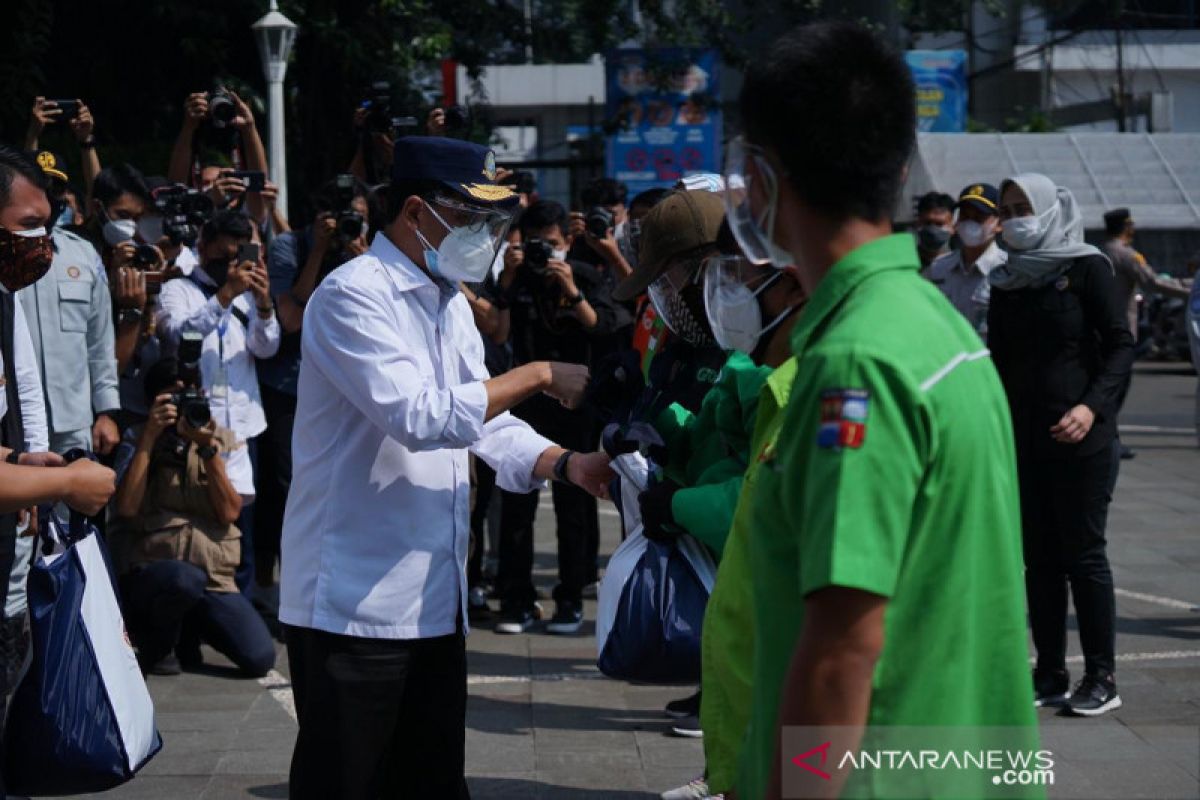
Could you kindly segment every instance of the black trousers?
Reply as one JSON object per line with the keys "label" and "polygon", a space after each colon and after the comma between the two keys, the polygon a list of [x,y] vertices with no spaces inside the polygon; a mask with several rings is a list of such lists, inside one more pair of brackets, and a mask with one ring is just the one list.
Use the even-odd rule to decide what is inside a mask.
{"label": "black trousers", "polygon": [[[599,534],[597,500],[585,491],[565,484],[553,483],[552,488],[556,524],[559,582],[553,593],[556,602],[581,602],[583,586],[595,579]],[[502,498],[497,587],[503,610],[517,610],[531,606],[537,596],[532,583],[533,547],[533,529],[540,493],[517,494],[501,491]],[[525,420],[539,433],[564,447],[583,452],[594,449],[597,438],[595,419],[588,412],[567,410],[549,397],[538,395],[514,409],[514,414]]]}
{"label": "black trousers", "polygon": [[207,576],[201,568],[183,561],[159,561],[138,568],[123,577],[120,582],[130,635],[138,647],[144,663],[154,663],[172,652],[188,632],[226,656],[248,676],[259,677],[268,673],[275,664],[275,652],[273,640],[263,620],[243,594],[236,592],[214,592],[206,590]]}
{"label": "black trousers", "polygon": [[436,638],[407,640],[374,639],[339,635],[302,627],[284,626],[299,728],[290,771],[289,787],[291,800],[366,800],[402,798],[470,798],[464,775],[466,688],[465,640],[462,631]]}
{"label": "black trousers", "polygon": [[1086,671],[1089,675],[1111,675],[1115,668],[1115,605],[1113,577],[1106,552],[1106,517],[1119,470],[1119,439],[1093,455],[1063,460],[1022,460],[1020,472],[1027,597],[1038,670],[1065,670],[1067,636],[1068,586],[1075,606]]}
{"label": "black trousers", "polygon": [[258,438],[258,463],[256,473],[256,500],[252,507],[254,514],[254,561],[260,584],[266,584],[266,576],[272,575],[275,563],[279,555],[281,535],[285,509],[292,476],[292,451],[291,444],[297,399],[293,396],[260,384],[261,397],[268,427]]}

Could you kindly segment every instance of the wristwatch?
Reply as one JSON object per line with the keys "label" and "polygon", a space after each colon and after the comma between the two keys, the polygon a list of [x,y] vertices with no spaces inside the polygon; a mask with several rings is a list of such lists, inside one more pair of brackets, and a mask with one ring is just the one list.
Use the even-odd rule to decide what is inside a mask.
{"label": "wristwatch", "polygon": [[96,145],[95,137],[93,133],[85,139],[79,142],[80,149],[85,150],[94,149]]}
{"label": "wristwatch", "polygon": [[571,450],[566,450],[557,460],[553,469],[553,477],[557,481],[571,485],[575,485],[567,476],[567,467],[569,459],[576,453]]}
{"label": "wristwatch", "polygon": [[573,298],[566,299],[565,303],[567,307],[574,307],[578,305],[583,302],[585,298],[582,292],[578,292]]}
{"label": "wristwatch", "polygon": [[207,461],[215,457],[218,453],[219,449],[216,445],[210,444],[210,445],[197,448],[197,453],[203,461]]}
{"label": "wristwatch", "polygon": [[142,309],[138,308],[127,308],[121,310],[118,316],[118,324],[124,324],[140,321],[143,315]]}

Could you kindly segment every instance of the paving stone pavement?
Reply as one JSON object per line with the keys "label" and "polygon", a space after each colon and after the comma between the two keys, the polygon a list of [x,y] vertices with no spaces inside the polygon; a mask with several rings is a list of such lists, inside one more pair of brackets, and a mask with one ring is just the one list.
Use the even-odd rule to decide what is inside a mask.
{"label": "paving stone pavement", "polygon": [[[1043,740],[1056,753],[1055,798],[1200,798],[1200,515],[1200,453],[1190,432],[1196,377],[1177,365],[1140,365],[1122,422],[1138,432],[1125,437],[1139,455],[1124,463],[1110,519],[1110,548],[1118,589],[1118,680],[1125,708],[1098,720],[1070,719],[1042,710]],[[633,686],[599,677],[594,666],[594,602],[587,602],[584,634],[560,639],[540,633],[506,637],[479,626],[469,638],[470,699],[468,710],[467,758],[470,787],[474,798],[644,798],[692,778],[703,768],[701,743],[669,736],[661,710],[665,702],[688,693],[685,688]],[[166,746],[135,781],[104,796],[125,799],[284,798],[295,725],[288,708],[287,664],[281,647],[278,676],[270,684],[233,677],[218,655],[206,650],[209,669],[176,677],[148,679]],[[541,589],[550,590],[555,570],[552,512],[545,497],[537,528],[536,574]],[[610,506],[601,516],[603,556],[619,541],[615,515]],[[1078,644],[1072,631],[1070,652],[1078,659]]]}

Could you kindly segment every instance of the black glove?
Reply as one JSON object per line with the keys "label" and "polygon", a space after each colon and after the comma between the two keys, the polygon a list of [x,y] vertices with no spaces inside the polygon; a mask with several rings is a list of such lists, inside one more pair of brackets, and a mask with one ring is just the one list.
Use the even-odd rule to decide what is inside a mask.
{"label": "black glove", "polygon": [[681,487],[673,481],[667,479],[653,485],[639,495],[639,505],[642,518],[643,534],[649,539],[661,542],[673,541],[683,531],[675,522],[672,510],[673,497]]}

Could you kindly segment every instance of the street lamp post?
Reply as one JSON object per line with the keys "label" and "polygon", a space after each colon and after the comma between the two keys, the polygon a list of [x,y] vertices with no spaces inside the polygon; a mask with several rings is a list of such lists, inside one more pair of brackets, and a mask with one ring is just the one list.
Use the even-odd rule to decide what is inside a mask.
{"label": "street lamp post", "polygon": [[288,59],[298,27],[278,10],[276,0],[270,0],[269,12],[252,25],[269,89],[269,154],[271,179],[278,187],[277,206],[287,214],[287,189],[284,120],[283,85]]}

